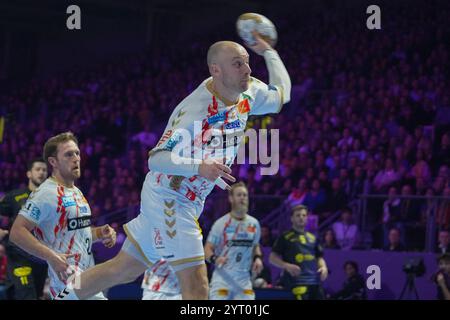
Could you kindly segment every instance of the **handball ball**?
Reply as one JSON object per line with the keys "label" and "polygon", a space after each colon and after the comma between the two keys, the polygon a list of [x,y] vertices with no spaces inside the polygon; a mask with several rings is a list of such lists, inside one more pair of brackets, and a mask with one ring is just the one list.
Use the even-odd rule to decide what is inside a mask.
{"label": "handball ball", "polygon": [[273,47],[275,46],[277,39],[277,32],[275,27],[273,23],[266,17],[262,15],[255,13],[245,13],[240,15],[236,23],[237,33],[247,44],[251,45],[255,44],[255,40],[252,34],[252,31],[256,31],[259,35]]}

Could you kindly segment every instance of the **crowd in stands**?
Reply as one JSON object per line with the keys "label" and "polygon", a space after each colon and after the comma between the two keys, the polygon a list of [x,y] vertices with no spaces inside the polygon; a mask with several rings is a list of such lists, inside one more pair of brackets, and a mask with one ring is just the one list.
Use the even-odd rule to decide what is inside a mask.
{"label": "crowd in stands", "polygon": [[[280,129],[280,170],[275,176],[261,176],[258,166],[234,165],[233,175],[247,184],[250,194],[279,196],[292,204],[303,203],[322,221],[342,210],[342,221],[334,223],[326,233],[324,239],[332,247],[346,249],[352,248],[357,235],[346,208],[361,194],[386,194],[387,198],[374,203],[370,211],[375,246],[388,248],[390,239],[399,237],[408,249],[423,249],[423,239],[408,238],[409,234],[424,229],[432,211],[439,231],[450,227],[450,96],[448,70],[450,66],[447,21],[449,5],[441,3],[438,11],[434,5],[421,3],[419,7],[409,6],[400,8],[396,18],[384,23],[382,31],[368,31],[360,21],[346,19],[348,11],[321,10],[319,15],[304,15],[298,20],[292,12],[279,21],[280,40],[277,48],[290,74],[293,85],[292,101],[277,115],[251,119],[249,126],[255,128]],[[208,76],[205,57],[208,46],[222,37],[205,36],[205,38],[121,57],[93,68],[79,69],[44,79],[35,79],[0,96],[0,111],[5,117],[4,139],[0,144],[0,192],[4,193],[25,184],[26,163],[30,158],[41,155],[43,143],[55,133],[71,130],[79,137],[82,160],[82,177],[78,184],[89,201],[94,217],[139,204],[141,186],[147,170],[147,153],[159,139],[172,109],[202,81]],[[267,82],[268,78],[262,58],[251,55],[253,75]],[[202,222],[206,233],[210,224],[223,212],[214,212],[214,206],[208,201]],[[442,201],[415,201],[400,196],[446,196]],[[265,203],[251,213],[261,218],[275,206]],[[347,239],[342,233],[349,227],[355,239]],[[181,59],[177,45],[184,47]]]}

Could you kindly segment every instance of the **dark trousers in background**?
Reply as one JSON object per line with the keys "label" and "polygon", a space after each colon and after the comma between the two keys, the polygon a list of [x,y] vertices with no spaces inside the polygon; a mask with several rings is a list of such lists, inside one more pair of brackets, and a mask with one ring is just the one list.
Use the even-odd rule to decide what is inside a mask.
{"label": "dark trousers in background", "polygon": [[34,261],[11,249],[11,253],[7,251],[8,262],[7,269],[7,299],[12,300],[36,300],[42,297],[48,270],[47,264]]}

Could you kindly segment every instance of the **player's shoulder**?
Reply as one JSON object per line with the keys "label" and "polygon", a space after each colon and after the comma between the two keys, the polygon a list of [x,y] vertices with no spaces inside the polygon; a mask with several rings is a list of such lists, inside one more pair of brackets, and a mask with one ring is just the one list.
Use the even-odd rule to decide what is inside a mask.
{"label": "player's shoulder", "polygon": [[231,219],[231,217],[230,213],[227,213],[225,214],[216,220],[215,224],[219,225],[223,225],[224,224],[230,219]]}
{"label": "player's shoulder", "polygon": [[211,93],[207,87],[207,83],[212,80],[211,76],[210,78],[205,79],[198,87],[187,96],[181,102],[177,107],[177,108],[186,107],[184,106],[194,107],[200,105],[198,104],[203,105],[202,102],[209,102],[211,98],[212,94]]}
{"label": "player's shoulder", "polygon": [[272,90],[277,91],[277,89],[274,85],[267,84],[259,79],[254,77],[250,77],[250,81],[249,88],[242,94],[245,98],[249,98],[251,100],[255,100],[258,96],[263,95]]}
{"label": "player's shoulder", "polygon": [[289,240],[295,237],[296,233],[295,232],[291,230],[286,230],[288,231],[285,231],[280,234],[280,238],[287,240]]}
{"label": "player's shoulder", "polygon": [[48,178],[37,188],[31,193],[28,199],[28,200],[34,202],[51,200],[50,199],[57,194],[57,190],[58,184],[50,178]]}
{"label": "player's shoulder", "polygon": [[251,223],[256,225],[259,226],[259,222],[258,219],[257,219],[254,217],[248,214],[247,215],[247,219],[248,223]]}
{"label": "player's shoulder", "polygon": [[18,201],[17,197],[18,198],[23,197],[29,197],[27,196],[31,193],[30,192],[28,188],[18,188],[5,193],[4,198],[4,199],[8,199]]}
{"label": "player's shoulder", "polygon": [[249,88],[245,93],[249,93],[250,95],[254,94],[252,95],[256,94],[257,91],[268,88],[268,85],[259,79],[254,77],[250,77],[250,81]]}
{"label": "player's shoulder", "polygon": [[305,234],[309,241],[311,242],[315,242],[317,238],[316,237],[313,233],[309,232],[306,232]]}

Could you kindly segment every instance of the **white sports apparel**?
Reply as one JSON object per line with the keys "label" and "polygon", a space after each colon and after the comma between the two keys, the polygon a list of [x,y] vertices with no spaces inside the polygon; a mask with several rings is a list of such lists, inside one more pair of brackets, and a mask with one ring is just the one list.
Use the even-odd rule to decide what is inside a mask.
{"label": "white sports apparel", "polygon": [[237,220],[229,213],[216,221],[213,225],[208,237],[207,241],[214,245],[214,254],[218,257],[222,256],[228,258],[227,262],[222,266],[216,266],[211,281],[210,299],[254,299],[254,293],[252,289],[252,285],[250,273],[253,261],[253,249],[259,244],[260,236],[260,226],[258,220],[247,214],[243,220]]}
{"label": "white sports apparel", "polygon": [[[205,199],[216,184],[194,173],[186,176],[176,176],[152,170],[150,157],[150,170],[145,179],[141,195],[141,207],[139,216],[125,225],[125,230],[132,241],[144,255],[142,261],[151,265],[162,258],[167,260],[177,271],[198,264],[204,263],[203,239],[197,220],[202,212]],[[188,157],[182,153],[190,149],[189,158],[222,160],[226,155],[226,164],[231,165],[236,157],[244,132],[247,120],[249,115],[259,115],[278,112],[282,105],[282,93],[276,86],[268,85],[255,78],[251,78],[248,90],[240,95],[239,100],[236,104],[229,106],[217,98],[211,89],[212,78],[208,78],[178,105],[173,112],[163,135],[156,147],[150,152],[150,156],[161,151],[173,151],[178,144],[183,145],[181,156]],[[193,141],[185,141],[187,131]]]}
{"label": "white sports apparel", "polygon": [[[69,188],[60,184],[51,176],[39,186],[35,191],[31,193],[26,203],[18,213],[38,226],[34,230],[35,237],[40,241],[57,253],[70,254],[75,254],[75,256],[68,259],[73,272],[79,273],[95,265],[91,249],[92,242],[91,221],[91,211],[88,202],[82,193],[77,187]],[[50,285],[49,289],[53,298],[60,292],[65,289],[67,284],[59,280],[57,275],[49,264],[48,273],[49,271]],[[101,300],[106,299],[101,292],[87,299]]]}
{"label": "white sports apparel", "polygon": [[143,300],[152,300],[149,298],[153,297],[153,299],[158,298],[161,300],[170,300],[177,297],[177,296],[181,296],[178,280],[174,271],[167,261],[162,259],[155,264],[145,272],[142,284],[143,294]]}

